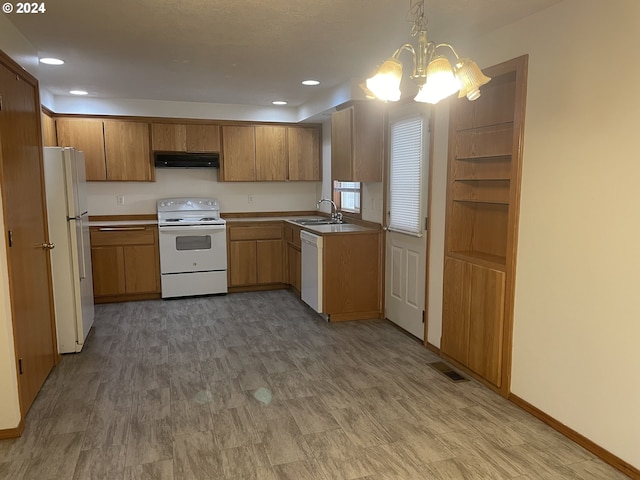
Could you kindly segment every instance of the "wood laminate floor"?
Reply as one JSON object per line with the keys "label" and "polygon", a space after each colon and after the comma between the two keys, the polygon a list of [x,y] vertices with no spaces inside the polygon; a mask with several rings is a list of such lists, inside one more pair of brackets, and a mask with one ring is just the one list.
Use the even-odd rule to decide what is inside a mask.
{"label": "wood laminate floor", "polygon": [[241,480],[441,479],[616,479],[627,478],[545,425],[474,381],[454,383],[426,365],[441,359],[385,321],[326,323],[286,290],[167,301],[151,301],[97,306],[95,326],[82,353],[64,356],[60,365],[54,369],[26,418],[26,428],[22,438],[0,441],[0,478],[13,480],[86,479],[128,480],[215,479]]}

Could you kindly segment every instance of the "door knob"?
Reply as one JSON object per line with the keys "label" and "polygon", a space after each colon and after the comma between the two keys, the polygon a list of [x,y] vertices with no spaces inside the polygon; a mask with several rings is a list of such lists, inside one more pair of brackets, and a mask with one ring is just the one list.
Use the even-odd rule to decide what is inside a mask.
{"label": "door knob", "polygon": [[47,249],[51,250],[51,249],[55,248],[55,244],[53,243],[42,243],[41,245],[42,249]]}

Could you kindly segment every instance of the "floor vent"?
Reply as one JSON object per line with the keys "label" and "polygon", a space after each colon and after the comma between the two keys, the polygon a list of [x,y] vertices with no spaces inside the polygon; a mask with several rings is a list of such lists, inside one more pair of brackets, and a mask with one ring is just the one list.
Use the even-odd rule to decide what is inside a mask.
{"label": "floor vent", "polygon": [[443,362],[435,362],[433,363],[429,363],[428,365],[441,373],[451,380],[451,381],[456,383],[461,382],[467,381],[469,380],[451,368],[450,366]]}

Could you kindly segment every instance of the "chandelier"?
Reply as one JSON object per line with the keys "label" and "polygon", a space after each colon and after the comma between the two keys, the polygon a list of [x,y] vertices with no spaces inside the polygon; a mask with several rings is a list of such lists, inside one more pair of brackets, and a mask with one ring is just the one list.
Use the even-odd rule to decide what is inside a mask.
{"label": "chandelier", "polygon": [[[480,87],[489,82],[490,78],[484,75],[476,63],[468,58],[461,58],[449,43],[436,44],[427,40],[427,20],[424,14],[424,0],[411,0],[409,15],[413,15],[411,37],[418,37],[417,47],[407,43],[398,48],[391,57],[378,67],[373,76],[366,80],[362,87],[368,97],[388,101],[398,101],[401,96],[400,86],[402,75],[402,64],[398,58],[403,51],[411,52],[413,60],[413,74],[409,77],[420,87],[414,101],[435,104],[459,91],[459,98],[466,97],[472,101],[480,97]],[[447,57],[438,53],[447,47],[455,57],[453,68]]]}

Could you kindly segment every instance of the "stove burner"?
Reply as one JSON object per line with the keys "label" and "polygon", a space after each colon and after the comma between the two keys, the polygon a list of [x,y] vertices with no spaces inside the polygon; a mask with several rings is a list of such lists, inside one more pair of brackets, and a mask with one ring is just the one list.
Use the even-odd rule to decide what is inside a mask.
{"label": "stove burner", "polygon": [[210,217],[205,217],[203,218],[202,218],[198,221],[216,221],[217,219],[218,218]]}
{"label": "stove burner", "polygon": [[180,218],[169,218],[171,219],[167,219],[164,221],[169,222],[179,222],[183,220]]}

